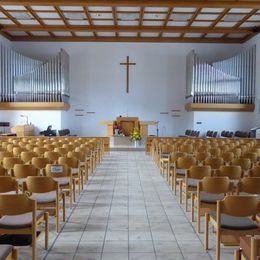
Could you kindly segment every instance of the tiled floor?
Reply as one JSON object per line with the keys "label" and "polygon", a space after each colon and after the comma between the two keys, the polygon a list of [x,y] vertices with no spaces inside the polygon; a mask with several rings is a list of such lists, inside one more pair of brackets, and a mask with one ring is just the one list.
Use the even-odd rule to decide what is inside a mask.
{"label": "tiled floor", "polygon": [[[210,255],[204,251],[200,236],[198,236],[189,220],[189,216],[185,214],[165,181],[161,176],[157,167],[149,156],[142,152],[112,152],[106,156],[90,179],[89,183],[80,197],[69,218],[59,235],[51,232],[51,246],[49,251],[45,252],[40,246],[44,244],[40,240],[38,254],[40,258],[51,260],[81,259],[128,260],[146,259],[169,260],[189,259],[201,260],[212,259]],[[232,259],[230,251],[224,259]],[[21,252],[22,259],[29,259]]]}

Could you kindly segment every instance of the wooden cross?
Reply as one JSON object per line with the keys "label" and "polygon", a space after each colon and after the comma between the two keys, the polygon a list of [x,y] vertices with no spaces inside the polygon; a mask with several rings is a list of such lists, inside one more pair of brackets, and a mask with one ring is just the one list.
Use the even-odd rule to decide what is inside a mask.
{"label": "wooden cross", "polygon": [[129,56],[126,57],[126,62],[120,63],[120,65],[126,65],[126,93],[129,93],[129,66],[132,65],[136,65],[136,63],[133,63],[129,62]]}

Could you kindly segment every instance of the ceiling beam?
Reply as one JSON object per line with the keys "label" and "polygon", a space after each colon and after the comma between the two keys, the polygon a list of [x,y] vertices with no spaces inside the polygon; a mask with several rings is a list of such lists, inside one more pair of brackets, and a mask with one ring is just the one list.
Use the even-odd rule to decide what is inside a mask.
{"label": "ceiling beam", "polygon": [[259,0],[239,0],[241,1],[233,0],[184,0],[186,1],[180,0],[87,0],[89,1],[83,0],[0,0],[0,5],[54,5],[56,6],[61,5],[65,5],[69,6],[69,5],[92,6],[137,6],[158,7],[162,6],[167,7],[195,7],[199,8],[208,7],[216,8],[220,7],[227,8],[259,8]]}
{"label": "ceiling beam", "polygon": [[245,33],[249,34],[253,33],[251,28],[236,28],[216,27],[212,28],[202,27],[175,26],[102,26],[97,25],[81,26],[66,26],[62,25],[52,26],[44,25],[46,26],[30,25],[23,25],[19,26],[9,25],[2,25],[0,31],[6,32],[17,31],[23,31],[27,32],[34,31],[51,31],[53,32],[58,31],[87,32],[85,31],[94,32],[161,32],[172,33],[170,32],[189,33]]}
{"label": "ceiling beam", "polygon": [[13,36],[12,39],[14,41],[37,41],[44,42],[52,41],[61,42],[158,42],[165,43],[169,42],[169,43],[173,42],[178,43],[219,43],[232,44],[230,43],[238,44],[242,43],[244,39],[232,38],[191,38],[187,38],[161,37],[50,37],[32,36],[34,37],[26,36]]}

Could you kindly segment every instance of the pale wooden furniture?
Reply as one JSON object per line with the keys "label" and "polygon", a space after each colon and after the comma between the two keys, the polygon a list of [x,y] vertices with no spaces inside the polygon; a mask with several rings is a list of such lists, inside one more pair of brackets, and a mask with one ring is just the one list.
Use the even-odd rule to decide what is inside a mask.
{"label": "pale wooden furniture", "polygon": [[18,137],[27,136],[32,136],[36,135],[34,133],[35,129],[34,125],[18,125],[16,126],[12,128],[11,127],[11,132],[16,134]]}
{"label": "pale wooden furniture", "polygon": [[45,229],[45,249],[48,249],[49,218],[48,212],[41,211],[37,210],[37,206],[36,201],[31,199],[25,194],[18,194],[14,195],[0,195],[0,215],[2,216],[0,219],[0,234],[28,234],[32,236],[32,260],[37,260],[37,247],[36,243],[37,235],[37,231],[42,223],[44,223]]}
{"label": "pale wooden furniture", "polygon": [[256,220],[256,215],[260,213],[260,201],[258,197],[252,196],[233,196],[229,195],[224,198],[225,199],[217,202],[217,208],[216,212],[205,213],[206,222],[205,220],[205,249],[208,250],[208,241],[209,243],[208,233],[209,223],[212,224],[216,231],[216,253],[215,260],[221,260],[221,243],[227,246],[234,246],[239,245],[239,240],[241,236],[246,235],[260,235],[260,228]]}

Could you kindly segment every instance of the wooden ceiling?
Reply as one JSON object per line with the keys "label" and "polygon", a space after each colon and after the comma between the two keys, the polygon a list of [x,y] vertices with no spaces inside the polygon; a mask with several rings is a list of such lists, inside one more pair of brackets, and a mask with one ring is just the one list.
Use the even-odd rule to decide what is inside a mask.
{"label": "wooden ceiling", "polygon": [[109,42],[201,42],[232,43],[242,43],[254,36],[260,31],[260,0],[140,0],[61,0],[0,0],[0,31],[2,35],[13,41],[64,41]]}

